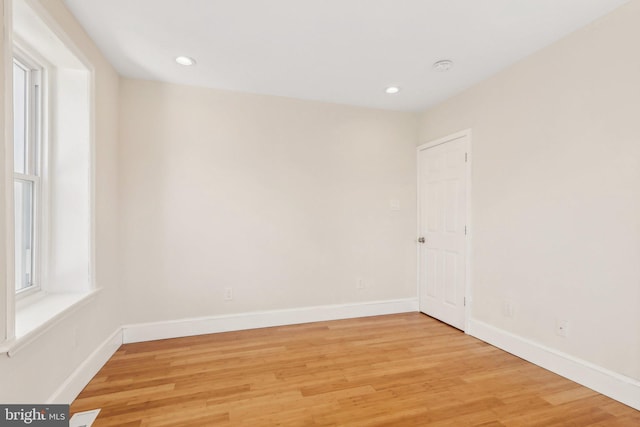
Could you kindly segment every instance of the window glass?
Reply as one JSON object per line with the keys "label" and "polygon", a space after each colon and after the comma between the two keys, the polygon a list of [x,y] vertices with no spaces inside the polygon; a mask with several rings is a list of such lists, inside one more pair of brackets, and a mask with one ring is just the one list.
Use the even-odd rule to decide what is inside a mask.
{"label": "window glass", "polygon": [[13,97],[14,129],[14,171],[23,174],[27,173],[27,152],[28,148],[27,115],[28,77],[28,71],[14,61],[13,66]]}
{"label": "window glass", "polygon": [[39,65],[26,65],[27,61],[14,58],[13,65],[13,84],[14,166],[14,199],[15,267],[15,286],[16,292],[23,291],[27,289],[38,289],[36,273],[37,250],[35,246],[37,239],[36,233],[38,229],[36,225],[38,218],[36,208],[39,204],[39,183],[37,154],[40,143],[39,133],[40,107],[39,84],[37,80],[40,70]]}
{"label": "window glass", "polygon": [[17,179],[14,180],[15,232],[15,279],[16,292],[28,288],[33,285],[33,270],[34,264],[33,260],[34,226],[34,183],[31,181]]}

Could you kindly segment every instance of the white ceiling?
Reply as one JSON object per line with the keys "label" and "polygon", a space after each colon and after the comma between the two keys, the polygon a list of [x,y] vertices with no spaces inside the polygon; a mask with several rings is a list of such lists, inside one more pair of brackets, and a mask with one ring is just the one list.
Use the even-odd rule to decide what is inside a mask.
{"label": "white ceiling", "polygon": [[[629,0],[64,0],[68,6],[118,71],[124,76],[238,91],[274,95],[396,110],[420,111],[430,107],[616,8]],[[451,71],[444,73],[434,71],[431,64],[442,59],[451,59],[456,63]],[[188,68],[175,64],[174,57],[185,54],[198,60],[195,67]],[[384,89],[390,85],[399,85],[402,89],[397,95],[386,95]]]}

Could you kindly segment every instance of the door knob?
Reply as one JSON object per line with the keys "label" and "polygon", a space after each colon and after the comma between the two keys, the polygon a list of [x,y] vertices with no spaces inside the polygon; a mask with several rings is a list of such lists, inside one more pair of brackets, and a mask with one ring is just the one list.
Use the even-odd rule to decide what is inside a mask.
{"label": "door knob", "polygon": [[425,243],[426,241],[424,237],[419,237],[418,240],[419,243]]}

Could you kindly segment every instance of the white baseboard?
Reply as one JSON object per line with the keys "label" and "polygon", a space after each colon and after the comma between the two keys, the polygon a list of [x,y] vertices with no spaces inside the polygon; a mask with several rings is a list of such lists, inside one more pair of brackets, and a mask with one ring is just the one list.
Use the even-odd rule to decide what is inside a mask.
{"label": "white baseboard", "polygon": [[[332,320],[419,311],[417,298],[409,299],[311,307],[184,319],[177,320],[128,325],[119,328],[99,346],[64,382],[47,401],[47,403],[71,403],[120,346],[121,344],[204,334]],[[467,330],[468,334],[546,369],[592,389],[640,411],[640,381],[630,378],[500,329],[478,320],[472,319]]]}
{"label": "white baseboard", "polygon": [[614,399],[640,411],[640,381],[621,375],[598,366],[500,329],[486,323],[471,319],[468,330],[468,334],[548,370]]}
{"label": "white baseboard", "polygon": [[122,329],[120,327],[113,333],[88,356],[87,358],[61,385],[51,396],[46,403],[57,404],[70,404],[116,351],[122,344]]}
{"label": "white baseboard", "polygon": [[128,343],[223,332],[323,321],[418,311],[418,302],[416,297],[407,299],[309,307],[281,310],[256,312],[185,319],[128,325],[123,326],[123,343]]}

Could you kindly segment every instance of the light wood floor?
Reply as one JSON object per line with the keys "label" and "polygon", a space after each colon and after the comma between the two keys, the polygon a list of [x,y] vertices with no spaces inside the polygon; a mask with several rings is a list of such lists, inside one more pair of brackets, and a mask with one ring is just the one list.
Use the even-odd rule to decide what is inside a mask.
{"label": "light wood floor", "polygon": [[72,404],[71,412],[103,408],[94,426],[217,426],[236,425],[259,426],[588,426],[640,426],[640,412],[477,340],[422,314],[409,313],[217,334],[123,345]]}

